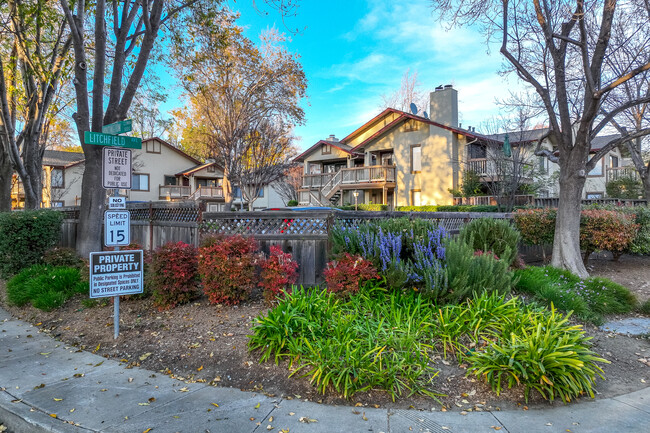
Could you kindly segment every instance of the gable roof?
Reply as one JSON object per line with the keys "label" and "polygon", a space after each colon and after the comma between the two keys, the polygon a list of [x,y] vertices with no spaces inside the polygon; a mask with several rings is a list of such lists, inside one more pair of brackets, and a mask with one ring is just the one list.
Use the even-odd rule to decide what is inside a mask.
{"label": "gable roof", "polygon": [[152,138],[143,139],[142,143],[144,144],[150,141],[158,141],[165,146],[171,150],[183,156],[191,161],[197,165],[202,164],[201,161],[191,156],[183,151],[179,149],[162,139],[157,137],[150,137]]}
{"label": "gable roof", "polygon": [[220,165],[215,162],[207,162],[205,163],[201,163],[191,167],[186,170],[184,170],[175,174],[175,176],[188,176],[207,167],[214,166],[221,168],[223,171],[223,169]]}
{"label": "gable roof", "polygon": [[56,150],[45,150],[43,156],[42,165],[58,167],[64,167],[66,168],[77,164],[84,161],[85,157],[83,152],[72,152]]}
{"label": "gable roof", "polygon": [[306,150],[295,158],[294,161],[298,162],[303,161],[306,156],[318,148],[322,145],[329,145],[335,147],[344,152],[350,154],[354,154],[352,147],[346,144],[341,141],[336,141],[336,142],[324,140],[319,140],[319,141]]}
{"label": "gable roof", "polygon": [[481,134],[477,134],[476,132],[457,127],[447,126],[427,118],[391,108],[386,108],[378,115],[358,128],[350,134],[341,140],[341,142],[348,142],[382,118],[390,113],[394,113],[398,115],[396,119],[386,125],[370,137],[352,149],[353,152],[369,143],[369,142],[392,129],[404,121],[411,119],[430,125],[434,126],[474,138],[480,138],[485,137]]}

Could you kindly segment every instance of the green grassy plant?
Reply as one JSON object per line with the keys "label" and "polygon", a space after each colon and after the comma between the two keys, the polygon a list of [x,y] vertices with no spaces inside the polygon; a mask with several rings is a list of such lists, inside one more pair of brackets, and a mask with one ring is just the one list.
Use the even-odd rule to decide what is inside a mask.
{"label": "green grassy plant", "polygon": [[485,380],[498,395],[506,384],[508,388],[524,385],[524,394],[527,402],[531,390],[536,390],[546,399],[551,401],[558,397],[567,402],[584,394],[594,397],[593,386],[596,376],[603,378],[603,372],[597,363],[607,363],[605,359],[601,358],[590,349],[588,341],[592,337],[586,337],[580,325],[569,325],[567,318],[558,313],[552,308],[550,313],[543,313],[528,311],[521,319],[519,333],[512,332],[509,337],[503,338],[491,344],[486,350],[475,352],[468,357],[471,373]]}
{"label": "green grassy plant", "polygon": [[543,267],[528,267],[514,272],[519,279],[516,285],[516,290],[535,295],[536,299],[547,305],[553,305],[563,311],[572,311],[575,316],[583,320],[598,324],[603,323],[603,315],[622,313],[626,313],[633,310],[637,303],[636,299],[629,289],[603,278],[594,277],[583,280],[568,271],[559,269],[549,266]]}
{"label": "green grassy plant", "polygon": [[385,290],[380,284],[369,284],[345,301],[322,290],[294,289],[274,308],[256,319],[248,348],[259,352],[261,363],[272,359],[277,363],[287,359],[292,374],[307,377],[321,393],[334,391],[348,398],[361,391],[384,390],[394,399],[403,395],[422,394],[437,398],[432,382],[437,373],[430,360],[436,354],[470,364],[470,373],[486,379],[498,393],[505,386],[523,385],[527,398],[530,390],[536,390],[547,399],[558,397],[568,401],[583,393],[591,395],[595,376],[602,373],[595,363],[606,362],[590,351],[588,341],[578,326],[570,326],[562,315],[535,305],[525,305],[518,299],[494,292],[481,294],[458,305],[437,306],[418,293],[411,291],[399,293]]}
{"label": "green grassy plant", "polygon": [[81,280],[80,270],[76,268],[60,267],[50,267],[39,265],[35,265],[20,272],[7,283],[8,300],[15,305],[22,306],[30,302],[35,307],[47,311],[58,308],[69,298],[78,293],[89,293],[88,283]]}

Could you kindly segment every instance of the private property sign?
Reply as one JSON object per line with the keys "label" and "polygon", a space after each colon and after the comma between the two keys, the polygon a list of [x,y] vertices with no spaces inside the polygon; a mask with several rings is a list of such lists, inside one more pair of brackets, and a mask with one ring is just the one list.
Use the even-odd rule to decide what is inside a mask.
{"label": "private property sign", "polygon": [[143,292],[143,250],[128,250],[126,251],[100,252],[90,253],[90,298],[111,297],[115,296],[135,294]]}

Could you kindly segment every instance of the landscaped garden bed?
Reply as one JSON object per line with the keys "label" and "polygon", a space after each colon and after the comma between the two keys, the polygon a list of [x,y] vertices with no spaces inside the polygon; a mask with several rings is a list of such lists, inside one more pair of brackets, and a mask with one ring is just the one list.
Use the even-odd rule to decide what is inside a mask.
{"label": "landscaped garden bed", "polygon": [[[122,361],[126,367],[141,366],[188,381],[201,381],[282,396],[332,403],[466,410],[536,405],[547,399],[573,401],[578,394],[589,396],[594,384],[597,395],[611,396],[645,387],[649,378],[650,345],[646,337],[627,337],[600,331],[594,325],[608,315],[635,315],[639,305],[626,288],[604,280],[585,281],[551,268],[524,269],[515,252],[518,234],[503,222],[482,219],[470,225],[454,240],[427,221],[392,220],[333,232],[334,258],[326,272],[327,288],[295,289],[286,297],[279,289],[288,288],[296,271],[290,257],[277,248],[264,258],[257,253],[254,243],[239,237],[207,240],[198,251],[182,244],[171,244],[148,259],[148,291],[152,297],[130,297],[121,304],[121,336],[113,341],[111,300],[92,301],[68,288],[49,312],[37,308],[42,291],[31,289],[16,303],[16,285],[28,285],[29,275],[8,284],[12,302],[8,303],[2,286],[4,307],[65,343]],[[616,266],[626,269],[624,282],[644,301],[647,293],[629,281],[650,281],[648,257],[622,256],[618,262],[606,261],[608,276],[617,282]],[[45,260],[50,281],[63,278],[57,265],[71,262],[61,250]],[[550,301],[559,308],[576,309],[572,318],[550,307]],[[560,305],[561,297],[575,298],[579,293],[583,302]],[[591,259],[592,274],[597,274],[601,258]]]}

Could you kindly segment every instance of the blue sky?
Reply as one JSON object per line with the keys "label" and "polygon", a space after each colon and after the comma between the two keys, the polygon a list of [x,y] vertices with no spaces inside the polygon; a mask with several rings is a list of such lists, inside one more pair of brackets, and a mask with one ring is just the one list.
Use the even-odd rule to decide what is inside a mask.
{"label": "blue sky", "polygon": [[[307,122],[295,130],[300,139],[299,146],[304,149],[333,133],[341,139],[381,111],[382,94],[388,94],[399,88],[402,77],[407,70],[416,71],[423,90],[432,91],[437,85],[452,84],[459,92],[460,122],[465,126],[477,126],[498,112],[494,98],[507,96],[508,82],[497,74],[501,62],[497,48],[488,55],[483,35],[469,28],[447,30],[434,19],[429,0],[398,1],[382,0],[334,0],[329,2],[302,0],[295,16],[282,21],[279,12],[266,8],[268,15],[261,15],[252,5],[252,0],[231,1],[232,8],[242,13],[238,23],[246,29],[246,35],[257,42],[260,30],[274,26],[291,37],[286,48],[299,55],[308,80],[307,99],[304,104]],[[297,34],[290,35],[288,29],[303,29]],[[263,0],[255,0],[260,8],[264,5]],[[175,101],[170,100],[166,106],[173,105]]]}

